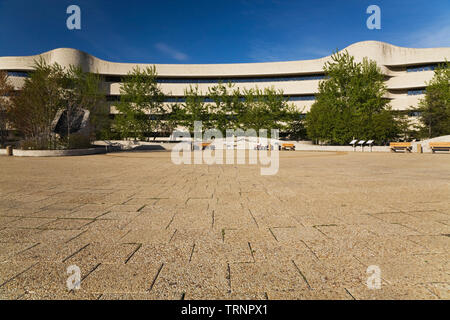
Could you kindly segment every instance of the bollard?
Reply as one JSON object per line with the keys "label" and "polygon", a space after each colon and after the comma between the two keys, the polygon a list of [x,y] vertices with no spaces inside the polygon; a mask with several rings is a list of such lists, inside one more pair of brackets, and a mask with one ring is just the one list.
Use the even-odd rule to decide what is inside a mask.
{"label": "bollard", "polygon": [[421,144],[417,144],[417,153],[423,153],[422,147]]}
{"label": "bollard", "polygon": [[12,146],[8,146],[7,145],[6,150],[8,156],[12,156],[13,154],[13,148]]}

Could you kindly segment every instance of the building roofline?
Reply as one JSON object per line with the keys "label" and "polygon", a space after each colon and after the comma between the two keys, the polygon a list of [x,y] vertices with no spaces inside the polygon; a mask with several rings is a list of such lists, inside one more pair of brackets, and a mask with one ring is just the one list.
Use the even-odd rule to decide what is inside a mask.
{"label": "building roofline", "polygon": [[[63,66],[74,65],[80,65],[84,70],[109,75],[122,75],[127,73],[135,66],[145,67],[155,65],[160,76],[196,76],[200,77],[217,76],[261,76],[318,73],[322,72],[323,64],[331,59],[331,55],[315,59],[272,62],[201,64],[166,64],[115,62],[101,59],[80,50],[71,48],[58,48],[36,55],[12,57],[0,57],[0,69],[10,66],[10,69],[24,70],[31,68],[35,60],[41,57],[49,63],[57,62]],[[338,52],[347,51],[359,60],[366,56],[375,61],[381,66],[396,66],[444,61],[450,57],[450,47],[436,48],[409,48],[396,46],[385,42],[369,40],[353,43]]]}

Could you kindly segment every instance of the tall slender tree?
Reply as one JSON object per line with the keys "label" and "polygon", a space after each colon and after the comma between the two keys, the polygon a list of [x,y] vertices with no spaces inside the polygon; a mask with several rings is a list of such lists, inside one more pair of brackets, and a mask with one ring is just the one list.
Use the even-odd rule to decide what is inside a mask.
{"label": "tall slender tree", "polygon": [[[201,91],[199,90],[198,86],[191,86],[184,90],[184,94],[185,100],[177,111],[178,113],[178,124],[188,129],[191,133],[194,132],[194,121],[202,121],[202,129],[205,130],[214,128],[214,123],[212,115],[212,108],[210,104],[205,101],[205,97]],[[217,111],[217,107],[215,110]]]}
{"label": "tall slender tree", "polygon": [[[101,126],[101,122],[108,118],[108,111],[105,102],[105,95],[100,85],[100,79],[98,75],[84,72],[80,68],[72,66],[65,68],[56,63],[50,64],[41,59],[35,62],[34,70],[30,73],[30,77],[25,79],[22,89],[12,96],[8,114],[11,125],[25,136],[25,143],[28,148],[50,149],[59,148],[71,148],[71,128],[75,118],[73,116],[76,110],[85,109],[90,112],[90,122],[93,126],[92,134],[98,132]],[[57,136],[54,131],[54,120],[59,111],[64,117],[66,130],[60,131],[61,136]],[[95,135],[85,135],[85,144],[89,145]]]}
{"label": "tall slender tree", "polygon": [[10,121],[13,127],[22,133],[25,137],[25,139],[33,148],[52,149],[57,147],[57,139],[52,132],[52,123],[58,110],[65,107],[63,95],[65,76],[64,69],[58,64],[49,65],[42,59],[35,62],[34,69],[29,78],[25,79],[22,89],[12,97],[12,103],[8,112]]}
{"label": "tall slender tree", "polygon": [[63,97],[66,102],[67,132],[68,144],[70,146],[71,131],[70,131],[74,121],[77,119],[72,116],[82,109],[89,111],[89,118],[90,126],[88,134],[94,139],[104,128],[108,128],[109,117],[109,111],[106,104],[106,99],[104,91],[101,86],[101,79],[99,74],[84,72],[81,67],[75,66],[70,66],[65,75],[65,89],[63,93]]}
{"label": "tall slender tree", "polygon": [[325,64],[324,70],[328,78],[320,82],[317,98],[306,118],[308,136],[312,139],[323,141],[334,144],[345,144],[355,138],[368,140],[373,139],[379,143],[383,143],[396,138],[400,131],[398,119],[396,119],[385,97],[386,89],[384,82],[384,76],[376,63],[365,58],[362,62],[356,62],[353,56],[344,51],[334,53],[331,60]]}
{"label": "tall slender tree", "polygon": [[444,135],[450,135],[450,64],[447,60],[445,63],[438,66],[435,70],[433,79],[429,82],[425,93],[425,97],[420,101],[419,106],[414,110],[420,113],[420,118],[421,123],[420,132],[423,137],[431,138]]}
{"label": "tall slender tree", "polygon": [[161,88],[157,82],[157,77],[156,66],[148,67],[142,70],[137,66],[125,77],[120,90],[121,98],[120,102],[117,106],[119,113],[116,117],[114,125],[116,130],[124,137],[131,137],[143,139],[150,133],[155,133],[160,126],[163,119],[162,115],[166,113],[164,106],[164,100],[165,96]]}
{"label": "tall slender tree", "polygon": [[11,94],[13,94],[14,88],[9,81],[7,72],[3,71],[0,71],[0,147],[3,147],[6,141],[8,134],[8,122],[7,118],[8,114],[7,113],[10,108],[11,101],[10,98]]}
{"label": "tall slender tree", "polygon": [[208,96],[213,103],[210,109],[213,114],[215,128],[219,130],[224,134],[225,134],[226,129],[237,129],[242,127],[242,120],[245,113],[245,104],[240,89],[236,87],[233,83],[229,82],[227,83],[220,83],[217,85],[209,88]]}
{"label": "tall slender tree", "polygon": [[274,129],[284,130],[287,128],[287,124],[291,119],[295,108],[291,105],[289,105],[287,98],[284,96],[283,91],[272,88],[267,88],[261,89],[257,88],[248,89],[244,90],[244,112],[241,121],[241,125],[243,129],[255,129],[257,132],[261,129],[265,129],[269,130]]}

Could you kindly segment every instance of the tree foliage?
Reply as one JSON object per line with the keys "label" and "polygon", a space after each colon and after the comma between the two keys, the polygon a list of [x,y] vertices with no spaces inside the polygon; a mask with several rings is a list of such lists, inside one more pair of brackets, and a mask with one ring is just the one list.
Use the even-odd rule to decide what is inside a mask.
{"label": "tree foliage", "polygon": [[25,78],[22,90],[12,97],[12,103],[8,115],[13,127],[18,130],[24,135],[26,140],[34,144],[35,148],[44,149],[53,149],[57,147],[57,138],[51,132],[52,122],[57,112],[60,108],[64,108],[65,104],[63,97],[63,90],[65,83],[65,78],[64,69],[58,64],[49,65],[42,59],[35,62],[34,69],[29,78]]}
{"label": "tree foliage", "polygon": [[195,131],[194,130],[194,121],[202,121],[202,126],[203,130],[212,129],[214,128],[213,121],[210,110],[210,104],[205,102],[205,98],[202,93],[197,86],[191,86],[184,90],[184,94],[185,100],[177,110],[178,125],[182,126],[186,128],[191,132]]}
{"label": "tree foliage", "polygon": [[257,132],[261,129],[265,129],[269,130],[273,129],[286,130],[293,117],[292,114],[295,113],[295,107],[289,105],[281,90],[276,90],[273,88],[266,88],[264,89],[254,88],[252,89],[244,90],[245,105],[242,119],[243,129],[255,129]]}
{"label": "tree foliage", "polygon": [[213,103],[209,108],[213,118],[214,118],[213,124],[215,128],[219,130],[223,133],[228,129],[242,129],[242,120],[245,113],[246,107],[242,98],[242,93],[233,83],[229,82],[230,83],[220,83],[217,85],[209,88],[208,95]]}
{"label": "tree foliage", "polygon": [[325,64],[324,69],[328,79],[320,82],[317,98],[306,118],[308,135],[312,139],[335,144],[346,144],[351,140],[355,138],[368,140],[372,139],[379,143],[383,143],[396,138],[399,132],[399,123],[390,110],[389,102],[384,97],[386,90],[384,82],[384,76],[376,63],[365,58],[362,62],[356,62],[354,57],[345,52],[341,53],[337,52],[332,55],[332,60]]}
{"label": "tree foliage", "polygon": [[[106,103],[105,95],[102,89],[102,80],[99,74],[83,72],[81,67],[70,66],[66,73],[66,90],[64,90],[64,98],[68,110],[75,109],[84,109],[90,111],[90,116],[89,120],[92,128],[92,132],[97,138],[101,138],[105,133],[109,131],[110,124],[109,117],[109,109]],[[70,116],[70,111],[66,113]],[[68,134],[70,138],[70,130]]]}
{"label": "tree foliage", "polygon": [[164,105],[164,94],[156,80],[157,76],[156,67],[148,67],[142,70],[137,66],[125,77],[120,90],[121,96],[120,103],[116,106],[119,112],[115,119],[114,127],[116,131],[120,133],[122,137],[132,137],[141,139],[145,139],[146,133],[155,132],[161,126],[162,120],[162,116],[165,112]]}
{"label": "tree foliage", "polygon": [[217,129],[224,134],[227,129],[240,129],[244,130],[253,129],[258,132],[261,129],[279,129],[283,130],[289,127],[290,123],[294,120],[299,118],[294,106],[288,104],[287,100],[284,96],[282,91],[278,91],[272,88],[267,88],[263,89],[255,88],[241,90],[230,83],[226,84],[220,83],[209,88],[206,94],[202,93],[197,87],[189,87],[185,92],[185,101],[178,110],[178,124],[189,129],[192,132],[194,128],[194,121],[202,121],[203,130],[212,129]]}
{"label": "tree foliage", "polygon": [[10,83],[8,79],[8,74],[4,71],[0,71],[0,147],[3,147],[6,141],[8,133],[8,129],[7,112],[10,108],[11,101],[10,97],[13,92],[14,88]]}
{"label": "tree foliage", "polygon": [[447,61],[435,69],[434,77],[427,85],[425,96],[420,102],[419,106],[414,110],[419,112],[420,116],[419,118],[422,125],[420,128],[420,132],[423,137],[433,138],[434,137],[446,135],[450,135],[450,63]]}
{"label": "tree foliage", "polygon": [[[92,116],[91,121],[95,129],[100,129],[102,123],[107,117],[108,111],[105,106],[105,96],[101,89],[99,76],[83,72],[80,68],[71,67],[67,69],[56,63],[50,64],[41,59],[35,62],[34,70],[30,73],[30,77],[25,79],[21,90],[12,96],[8,114],[8,119],[12,126],[23,134],[26,142],[30,147],[42,149],[71,148],[70,141],[71,133],[69,129],[64,138],[56,136],[52,130],[53,122],[58,111],[66,109],[67,123],[71,123],[71,110],[78,108],[89,110]],[[87,143],[95,136],[87,136]]]}

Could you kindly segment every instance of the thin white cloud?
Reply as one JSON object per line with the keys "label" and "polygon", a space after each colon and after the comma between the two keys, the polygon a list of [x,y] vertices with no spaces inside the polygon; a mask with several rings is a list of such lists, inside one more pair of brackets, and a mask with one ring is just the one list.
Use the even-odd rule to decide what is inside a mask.
{"label": "thin white cloud", "polygon": [[431,31],[431,30],[422,33],[420,38],[418,38],[418,44],[423,47],[449,47],[450,45],[450,25],[442,27],[440,27]]}
{"label": "thin white cloud", "polygon": [[157,43],[156,45],[155,43],[155,48],[164,53],[168,55],[172,58],[178,61],[184,61],[188,59],[188,56],[184,53],[175,49],[171,48],[171,47],[164,43]]}
{"label": "thin white cloud", "polygon": [[249,58],[256,62],[265,62],[286,61],[310,59],[315,59],[324,57],[329,55],[333,52],[325,48],[310,46],[304,46],[300,44],[277,44],[260,41],[254,41],[251,45],[249,55],[248,53]]}
{"label": "thin white cloud", "polygon": [[450,17],[448,15],[441,18],[433,20],[435,21],[424,28],[411,32],[407,39],[408,44],[413,47],[421,47],[425,48],[440,47],[450,47]]}

